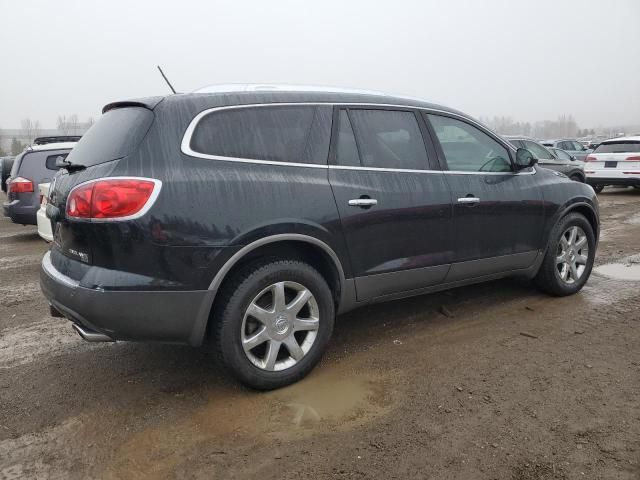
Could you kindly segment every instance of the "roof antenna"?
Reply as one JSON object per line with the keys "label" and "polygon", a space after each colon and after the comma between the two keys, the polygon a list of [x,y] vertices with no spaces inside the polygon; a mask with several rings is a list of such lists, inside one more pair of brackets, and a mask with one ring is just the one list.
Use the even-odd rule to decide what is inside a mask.
{"label": "roof antenna", "polygon": [[157,67],[162,76],[174,94],[178,93],[177,92],[167,78],[160,66],[158,65]]}

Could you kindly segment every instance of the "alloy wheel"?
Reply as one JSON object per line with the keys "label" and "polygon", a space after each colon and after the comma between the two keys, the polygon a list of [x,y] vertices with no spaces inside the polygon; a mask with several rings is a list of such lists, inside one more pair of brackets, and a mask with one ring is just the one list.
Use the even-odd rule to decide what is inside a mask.
{"label": "alloy wheel", "polygon": [[316,339],[320,321],[318,304],[312,293],[304,286],[296,282],[284,281],[275,283],[265,288],[255,296],[245,311],[241,331],[242,346],[247,357],[256,367],[268,371],[279,371],[292,367],[302,360],[310,350]]}
{"label": "alloy wheel", "polygon": [[579,280],[583,275],[586,269],[588,260],[589,250],[587,236],[581,227],[575,225],[566,229],[560,237],[556,251],[556,269],[559,276],[562,281],[568,284],[572,284]]}

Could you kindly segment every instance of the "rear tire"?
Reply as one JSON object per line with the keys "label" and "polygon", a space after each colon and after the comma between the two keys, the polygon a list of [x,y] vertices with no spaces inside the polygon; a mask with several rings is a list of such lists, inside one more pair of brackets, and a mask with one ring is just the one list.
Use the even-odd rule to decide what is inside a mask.
{"label": "rear tire", "polygon": [[223,364],[232,375],[245,385],[260,390],[276,389],[298,381],[308,374],[319,361],[330,339],[334,325],[335,309],[332,292],[322,275],[310,265],[298,260],[270,260],[250,265],[237,273],[224,286],[214,314],[213,344]]}
{"label": "rear tire", "polygon": [[605,186],[601,184],[597,184],[599,185],[594,185],[593,188],[596,193],[601,193],[603,190]]}
{"label": "rear tire", "polygon": [[535,282],[539,289],[554,296],[565,296],[574,294],[581,290],[589,277],[594,263],[596,244],[592,226],[584,216],[578,213],[570,213],[561,219],[552,230],[550,235],[546,253],[540,268],[535,278]]}

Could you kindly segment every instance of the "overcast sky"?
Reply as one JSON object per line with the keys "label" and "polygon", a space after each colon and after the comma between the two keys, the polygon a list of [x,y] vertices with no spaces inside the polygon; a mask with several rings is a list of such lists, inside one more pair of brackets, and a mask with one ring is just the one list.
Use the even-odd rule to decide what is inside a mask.
{"label": "overcast sky", "polygon": [[382,1],[313,0],[299,1],[203,1],[187,0],[165,1],[67,1],[0,0],[0,128],[19,127],[21,118],[39,119],[44,127],[54,127],[58,114],[99,117],[102,105],[114,100],[168,93],[167,88],[154,66],[160,63],[177,90],[185,92],[213,83],[294,83],[347,86],[410,95],[456,108],[475,116],[506,115],[522,121],[554,119],[562,113],[573,114],[581,128],[640,123],[640,0]]}

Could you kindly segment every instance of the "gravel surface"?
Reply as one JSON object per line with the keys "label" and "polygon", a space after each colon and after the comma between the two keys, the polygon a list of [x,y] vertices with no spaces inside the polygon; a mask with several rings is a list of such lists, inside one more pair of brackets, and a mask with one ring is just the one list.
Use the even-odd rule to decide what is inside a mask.
{"label": "gravel surface", "polygon": [[607,188],[600,196],[603,230],[596,265],[618,265],[595,271],[580,295],[554,299],[538,292],[529,283],[512,279],[364,308],[339,318],[329,350],[318,368],[303,382],[271,393],[255,393],[237,385],[222,372],[206,349],[138,343],[88,344],[73,333],[69,321],[51,318],[38,286],[39,261],[48,247],[31,227],[22,227],[0,218],[0,478],[107,479],[217,478],[296,479],[353,478],[570,479],[576,478],[640,479],[640,281],[629,280],[640,265],[640,191]]}

